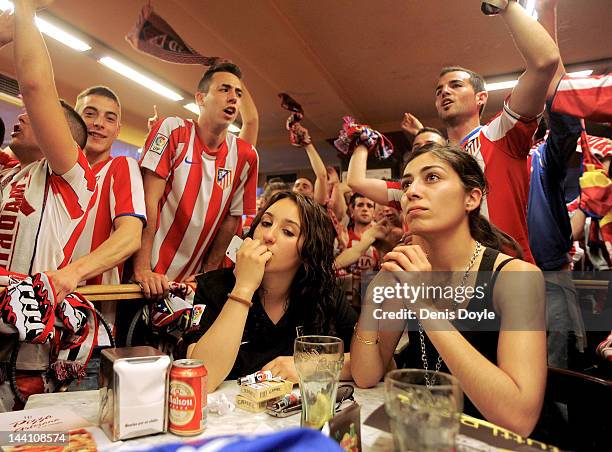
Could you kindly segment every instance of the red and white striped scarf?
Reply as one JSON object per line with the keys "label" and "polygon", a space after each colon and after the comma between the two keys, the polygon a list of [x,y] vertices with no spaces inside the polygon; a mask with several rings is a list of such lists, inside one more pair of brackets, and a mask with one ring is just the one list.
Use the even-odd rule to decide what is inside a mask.
{"label": "red and white striped scarf", "polygon": [[70,293],[65,299],[58,303],[52,282],[43,272],[29,276],[13,273],[0,268],[0,285],[7,286],[0,294],[0,334],[13,334],[17,333],[20,341],[34,344],[51,343],[50,367],[54,372],[57,380],[62,381],[71,378],[79,378],[85,375],[85,370],[93,349],[97,345],[98,321],[93,305],[78,293]]}
{"label": "red and white striped scarf", "polygon": [[162,18],[155,13],[150,3],[149,3],[142,8],[137,22],[131,31],[127,34],[125,38],[132,47],[137,50],[168,62],[180,64],[191,64],[209,66],[213,66],[227,60],[216,57],[203,56],[185,42],[171,26]]}
{"label": "red and white striped scarf", "polygon": [[350,155],[355,148],[359,145],[364,145],[369,151],[374,153],[378,159],[385,159],[391,156],[394,150],[393,145],[388,138],[381,133],[364,124],[360,124],[356,122],[355,118],[346,115],[343,119],[343,126],[339,133],[339,137],[333,142],[336,149],[344,154]]}

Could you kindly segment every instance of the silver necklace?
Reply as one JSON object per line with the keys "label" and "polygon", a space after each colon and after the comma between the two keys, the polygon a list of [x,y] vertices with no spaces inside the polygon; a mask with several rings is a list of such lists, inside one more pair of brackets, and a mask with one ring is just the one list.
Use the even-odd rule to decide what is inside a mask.
{"label": "silver necklace", "polygon": [[[418,323],[419,339],[420,337],[421,357],[425,374],[425,382],[427,387],[429,388],[435,384],[436,374],[433,374],[430,379],[425,343],[425,336],[423,327],[421,322],[419,319]],[[476,241],[476,248],[466,268],[460,284],[460,288],[463,289],[467,280],[469,273],[482,249],[480,242]],[[438,356],[435,368],[435,372],[439,372],[443,361],[439,353]],[[453,307],[455,311],[458,305],[456,301],[453,298]]]}

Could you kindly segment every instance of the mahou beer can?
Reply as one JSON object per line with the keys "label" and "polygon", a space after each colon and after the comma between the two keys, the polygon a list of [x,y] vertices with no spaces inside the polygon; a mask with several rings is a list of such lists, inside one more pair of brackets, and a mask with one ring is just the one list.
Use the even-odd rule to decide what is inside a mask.
{"label": "mahou beer can", "polygon": [[174,361],[170,374],[169,397],[169,431],[177,435],[187,436],[200,434],[205,429],[207,413],[207,372],[202,360],[182,359]]}

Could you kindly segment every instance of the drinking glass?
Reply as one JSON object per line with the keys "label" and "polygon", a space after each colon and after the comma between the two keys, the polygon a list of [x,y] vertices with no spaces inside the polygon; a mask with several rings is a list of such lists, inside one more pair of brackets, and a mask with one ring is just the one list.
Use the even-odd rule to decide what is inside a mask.
{"label": "drinking glass", "polygon": [[385,401],[385,407],[390,419],[390,423],[396,450],[401,451],[450,451],[455,450],[455,441],[460,425],[460,416],[463,409],[463,393],[457,379],[451,375],[445,373],[418,369],[401,369],[391,371],[386,375],[384,383]]}
{"label": "drinking glass", "polygon": [[334,416],[335,402],[341,369],[344,363],[344,350],[343,341],[337,337],[309,335],[297,337],[294,344],[294,360],[300,383],[302,398],[301,426],[310,428],[321,429],[326,422]]}

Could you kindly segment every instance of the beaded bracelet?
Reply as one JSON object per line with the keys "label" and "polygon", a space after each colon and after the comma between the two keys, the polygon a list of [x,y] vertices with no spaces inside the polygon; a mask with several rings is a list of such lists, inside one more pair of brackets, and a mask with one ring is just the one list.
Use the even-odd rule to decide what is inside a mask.
{"label": "beaded bracelet", "polygon": [[354,336],[355,336],[357,340],[366,345],[375,345],[379,343],[380,338],[378,334],[375,340],[369,340],[365,339],[362,337],[357,333],[358,323],[356,323],[354,327]]}
{"label": "beaded bracelet", "polygon": [[252,301],[236,296],[230,293],[227,294],[228,299],[230,299],[241,303],[245,305],[250,308],[253,304]]}

